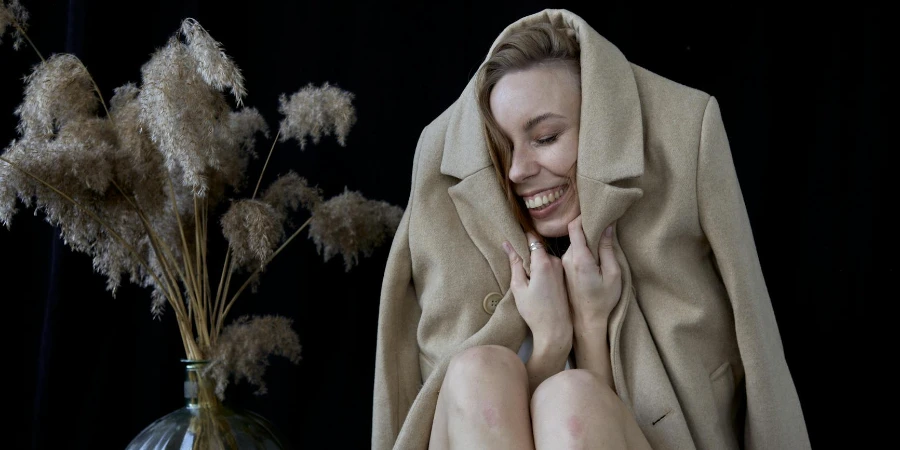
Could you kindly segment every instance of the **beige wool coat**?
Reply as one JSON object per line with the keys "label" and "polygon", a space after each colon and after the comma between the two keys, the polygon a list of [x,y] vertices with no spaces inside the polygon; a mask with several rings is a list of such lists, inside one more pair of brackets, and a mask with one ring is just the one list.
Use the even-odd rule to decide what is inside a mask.
{"label": "beige wool coat", "polygon": [[[581,48],[582,103],[577,168],[577,185],[586,239],[595,256],[601,233],[610,224],[617,221],[615,250],[622,269],[623,293],[609,320],[609,340],[614,387],[655,449],[802,449],[810,447],[802,410],[786,361],[731,155],[719,105],[709,94],[681,85],[635,65],[579,17],[566,10],[546,10],[514,22],[498,37],[498,41],[517,27],[540,20],[574,29]],[[518,351],[528,331],[511,294],[509,261],[500,244],[507,238],[528,264],[528,245],[495,177],[482,132],[473,79],[458,100],[423,130],[415,151],[410,198],[391,248],[380,300],[374,388],[372,448],[427,449],[438,393],[451,356],[469,347],[494,343]]]}

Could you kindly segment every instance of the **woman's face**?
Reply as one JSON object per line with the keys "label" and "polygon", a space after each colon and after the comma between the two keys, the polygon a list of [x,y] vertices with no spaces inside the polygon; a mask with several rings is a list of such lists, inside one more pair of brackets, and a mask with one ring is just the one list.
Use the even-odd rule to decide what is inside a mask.
{"label": "woman's face", "polygon": [[522,198],[534,223],[537,232],[546,237],[558,237],[568,234],[567,225],[581,213],[576,191],[570,187],[567,175],[577,161],[580,114],[580,80],[572,68],[560,63],[539,66],[506,74],[497,82],[490,95],[490,105],[493,117],[512,144],[512,162],[508,175],[516,195]]}

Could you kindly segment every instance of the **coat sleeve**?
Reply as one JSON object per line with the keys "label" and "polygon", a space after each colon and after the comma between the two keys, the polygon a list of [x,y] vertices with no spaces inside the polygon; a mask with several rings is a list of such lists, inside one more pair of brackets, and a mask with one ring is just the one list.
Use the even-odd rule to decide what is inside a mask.
{"label": "coat sleeve", "polygon": [[403,423],[422,383],[419,361],[419,351],[416,334],[421,311],[412,281],[412,265],[409,238],[409,228],[414,202],[417,163],[422,141],[420,137],[413,163],[413,184],[408,204],[393,240],[382,283],[377,332],[373,405],[372,450],[384,450],[393,448]]}
{"label": "coat sleeve", "polygon": [[700,222],[714,254],[714,258],[733,310],[736,337],[743,365],[746,402],[744,429],[744,449],[799,449],[810,448],[807,430],[797,392],[786,362],[780,335],[756,250],[749,220],[734,166],[731,152],[717,100],[710,97],[703,119],[698,159],[697,184]]}

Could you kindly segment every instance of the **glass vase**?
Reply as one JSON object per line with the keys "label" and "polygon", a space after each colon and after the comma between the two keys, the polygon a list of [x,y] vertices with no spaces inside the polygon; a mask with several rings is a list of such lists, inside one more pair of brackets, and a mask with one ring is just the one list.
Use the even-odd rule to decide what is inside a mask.
{"label": "glass vase", "polygon": [[185,364],[184,396],[185,400],[184,406],[158,419],[143,430],[129,443],[125,450],[202,449],[228,450],[235,449],[289,449],[287,442],[271,423],[263,417],[253,412],[225,406],[215,394],[215,382],[202,373],[209,361],[182,360]]}

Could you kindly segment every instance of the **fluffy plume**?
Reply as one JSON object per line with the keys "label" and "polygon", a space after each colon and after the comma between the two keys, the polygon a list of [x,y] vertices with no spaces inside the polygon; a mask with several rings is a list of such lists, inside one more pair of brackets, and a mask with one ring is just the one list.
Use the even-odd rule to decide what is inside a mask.
{"label": "fluffy plume", "polygon": [[266,386],[262,378],[269,363],[269,355],[283,356],[295,364],[300,362],[301,347],[298,336],[292,328],[292,321],[286,317],[276,316],[248,317],[242,316],[223,330],[222,334],[211,351],[211,357],[206,372],[216,380],[216,394],[223,399],[231,375],[236,383],[243,379],[258,387],[256,394],[266,394]]}
{"label": "fluffy plume", "polygon": [[256,133],[262,133],[265,138],[269,138],[268,126],[260,113],[254,108],[245,108],[230,113],[229,120],[229,126],[235,138],[239,143],[245,152],[255,157],[256,137]]}
{"label": "fluffy plume", "polygon": [[255,151],[257,133],[261,133],[268,138],[268,128],[264,119],[254,107],[230,112],[226,132],[228,136],[221,141],[228,146],[228,150],[221,153],[219,170],[210,180],[210,197],[214,205],[222,200],[226,186],[231,186],[237,193],[244,187],[246,180],[245,174],[250,159],[258,157]]}
{"label": "fluffy plume", "polygon": [[[88,254],[93,258],[94,269],[107,277],[107,288],[114,293],[120,284],[122,275],[127,273],[133,281],[146,286],[149,278],[142,270],[130,249],[114,236],[113,231],[135,248],[144,234],[140,221],[125,199],[110,186],[115,174],[113,161],[117,152],[115,131],[107,118],[93,118],[68,122],[50,139],[38,136],[25,137],[12,143],[5,151],[4,158],[16,165],[18,169],[4,165],[2,183],[5,206],[12,191],[28,207],[44,212],[47,222],[58,227],[64,242],[74,250]],[[70,198],[80,204],[81,209],[64,197],[19,170],[27,172],[63,192]],[[87,211],[91,212],[105,222],[111,229],[104,228]],[[8,227],[11,217],[1,217]]]}
{"label": "fluffy plume", "polygon": [[324,260],[327,261],[339,253],[343,256],[347,272],[358,262],[359,253],[369,257],[372,251],[395,233],[403,214],[402,208],[381,201],[367,200],[359,193],[345,188],[345,192],[326,201],[314,210],[309,229],[310,238],[314,241],[320,254],[324,253]]}
{"label": "fluffy plume", "polygon": [[220,43],[213,39],[209,33],[194,19],[187,19],[182,22],[181,31],[186,40],[188,53],[196,62],[196,69],[206,83],[219,91],[229,87],[239,107],[246,93],[243,83],[244,79],[239,69],[224,52]]}
{"label": "fluffy plume", "polygon": [[143,83],[138,98],[141,107],[140,121],[148,127],[151,139],[164,156],[167,170],[172,175],[180,173],[181,183],[189,187],[199,197],[209,197],[209,204],[214,205],[223,198],[226,186],[240,186],[248,159],[244,146],[252,136],[252,127],[260,125],[251,112],[245,113],[246,117],[232,120],[232,113],[223,95],[202,79],[197,68],[197,60],[190,55],[188,47],[173,37],[164,48],[156,52],[142,70]]}
{"label": "fluffy plume", "polygon": [[21,4],[19,0],[13,0],[7,4],[0,2],[0,44],[2,44],[2,39],[8,26],[14,28],[12,34],[13,38],[13,48],[18,51],[24,42],[24,37],[21,31],[27,31],[29,15],[27,11]]}
{"label": "fluffy plume", "polygon": [[140,105],[140,121],[147,125],[151,138],[165,157],[167,171],[172,172],[182,171],[183,177],[182,182],[191,187],[202,197],[208,189],[208,167],[218,165],[217,154],[214,148],[217,124],[217,119],[228,114],[228,106],[220,94],[206,85],[194,69],[194,62],[184,45],[172,37],[164,48],[156,52],[142,68],[142,85],[138,98]]}
{"label": "fluffy plume", "polygon": [[279,97],[279,111],[284,117],[280,124],[281,142],[293,138],[300,142],[301,150],[305,148],[307,136],[311,137],[314,144],[318,144],[322,136],[334,133],[340,146],[346,145],[346,138],[356,119],[355,109],[352,105],[353,94],[325,83],[322,87],[317,88],[310,84],[292,95],[289,99],[283,94]]}
{"label": "fluffy plume", "polygon": [[82,64],[74,55],[60,54],[51,57],[37,66],[25,79],[26,85],[23,103],[14,112],[20,119],[18,127],[19,134],[24,136],[49,138],[57,131],[71,121],[92,118],[100,103],[95,95],[91,77]]}
{"label": "fluffy plume", "polygon": [[271,183],[262,197],[263,201],[271,205],[281,213],[286,215],[290,212],[296,211],[301,205],[312,212],[322,201],[322,195],[321,190],[316,187],[308,186],[308,182],[305,178],[298,176],[295,172],[291,171],[286,174],[278,178],[275,182]]}
{"label": "fluffy plume", "polygon": [[263,269],[265,264],[284,235],[282,215],[271,205],[259,200],[242,200],[234,203],[222,218],[221,223],[224,236],[228,240],[236,266],[242,268]]}
{"label": "fluffy plume", "polygon": [[139,89],[131,82],[114,90],[114,95],[110,101],[110,113],[118,140],[119,149],[113,162],[121,185],[135,196],[138,204],[145,210],[156,211],[166,209],[169,200],[166,180],[169,174],[165,172],[164,159],[154,145],[140,120],[140,105],[138,98]]}
{"label": "fluffy plume", "polygon": [[0,223],[9,229],[11,228],[11,223],[12,219],[18,211],[16,207],[16,200],[17,196],[13,181],[10,180],[15,174],[16,169],[4,163],[0,162]]}

